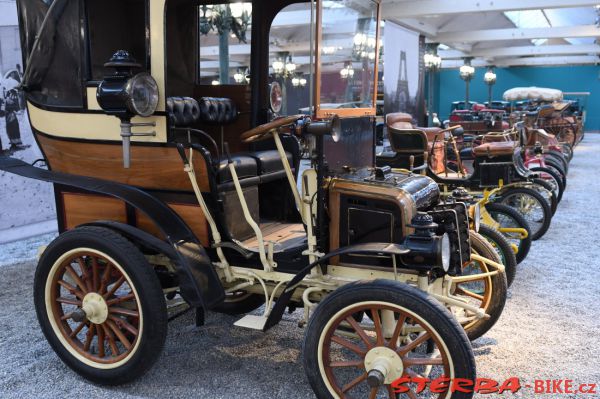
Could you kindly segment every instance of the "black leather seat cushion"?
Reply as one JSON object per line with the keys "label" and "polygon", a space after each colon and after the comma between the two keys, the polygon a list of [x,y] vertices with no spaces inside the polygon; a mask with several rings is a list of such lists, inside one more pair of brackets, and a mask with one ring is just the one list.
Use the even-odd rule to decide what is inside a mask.
{"label": "black leather seat cushion", "polygon": [[[256,160],[258,174],[262,176],[263,175],[280,172],[284,172],[284,168],[281,159],[277,150],[266,150],[262,151],[258,151],[247,154],[252,157]],[[285,152],[289,163],[293,170],[293,158],[291,153]]]}
{"label": "black leather seat cushion", "polygon": [[[257,177],[257,162],[253,157],[239,154],[235,154],[231,156],[239,180],[248,178]],[[219,162],[218,179],[219,184],[227,183],[233,180],[229,169],[227,157],[221,157]]]}
{"label": "black leather seat cushion", "polygon": [[237,109],[235,103],[230,99],[226,98],[206,97],[202,97],[199,101],[200,117],[203,122],[218,124],[228,124],[234,122],[237,118]]}
{"label": "black leather seat cushion", "polygon": [[194,124],[198,119],[200,115],[200,108],[198,103],[195,99],[188,97],[169,97],[166,101],[166,107],[169,119],[171,125],[177,127],[188,127]]}

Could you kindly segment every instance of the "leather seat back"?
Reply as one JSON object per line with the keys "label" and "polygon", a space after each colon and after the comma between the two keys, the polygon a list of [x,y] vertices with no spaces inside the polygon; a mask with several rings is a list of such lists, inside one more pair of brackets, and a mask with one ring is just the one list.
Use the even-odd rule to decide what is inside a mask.
{"label": "leather seat back", "polygon": [[388,128],[403,129],[412,129],[413,125],[412,124],[412,117],[410,114],[399,112],[394,113],[390,113],[386,115],[386,124]]}
{"label": "leather seat back", "polygon": [[192,125],[199,119],[200,113],[200,108],[198,103],[195,99],[188,97],[168,97],[166,103],[166,108],[171,126],[178,127],[187,127]]}
{"label": "leather seat back", "polygon": [[200,110],[200,119],[204,122],[214,124],[228,124],[232,123],[237,119],[238,113],[235,103],[230,98],[202,97],[199,102]]}

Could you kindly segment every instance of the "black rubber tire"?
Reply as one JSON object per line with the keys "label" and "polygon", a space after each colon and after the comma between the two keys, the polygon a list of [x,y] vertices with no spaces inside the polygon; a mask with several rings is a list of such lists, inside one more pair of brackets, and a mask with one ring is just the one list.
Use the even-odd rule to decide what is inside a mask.
{"label": "black rubber tire", "polygon": [[[162,352],[167,334],[167,309],[164,295],[157,276],[145,257],[136,246],[122,236],[107,228],[87,226],[74,229],[61,234],[44,251],[37,266],[34,283],[34,300],[37,316],[42,330],[52,348],[64,363],[80,375],[95,383],[106,385],[118,385],[132,381],[140,377],[152,367]],[[46,309],[45,292],[46,281],[53,265],[64,253],[77,248],[88,248],[100,251],[113,258],[124,270],[138,293],[143,317],[143,330],[138,348],[129,360],[122,365],[111,369],[101,369],[85,364],[70,353],[57,337],[50,323]]]}
{"label": "black rubber tire", "polygon": [[[467,336],[472,341],[482,336],[492,328],[498,320],[503,311],[506,302],[508,286],[505,272],[491,277],[492,286],[491,301],[485,310],[490,317],[477,320],[477,322],[466,329]],[[472,249],[482,256],[496,262],[500,263],[501,261],[497,253],[490,243],[482,235],[470,230],[470,240]]]}
{"label": "black rubber tire", "polygon": [[551,176],[557,186],[557,190],[555,192],[557,195],[557,203],[560,203],[565,189],[563,182],[563,176],[559,174],[556,170],[553,170],[548,167],[536,167],[529,169],[533,172],[540,173],[545,173]]}
{"label": "black rubber tire", "polygon": [[[556,213],[558,205],[558,201],[557,196],[552,185],[547,181],[543,179],[539,178],[533,178],[532,181],[534,184],[532,189],[540,194],[546,201],[550,208],[552,217]],[[546,198],[545,195],[549,195],[549,198]],[[542,189],[545,190],[543,193],[541,191]]]}
{"label": "black rubber tire", "polygon": [[563,182],[564,187],[566,188],[567,186],[567,174],[568,172],[563,168],[561,168],[561,166],[560,162],[555,160],[556,159],[547,159],[549,160],[545,160],[545,165],[550,168],[554,168],[561,175]]}
{"label": "black rubber tire", "polygon": [[[520,228],[526,229],[529,236],[519,241],[518,250],[516,257],[517,263],[521,263],[527,256],[531,248],[531,233],[529,225],[524,217],[517,211],[515,209],[503,204],[497,203],[486,203],[486,209],[495,220],[500,223],[497,216],[501,215],[505,218],[513,220],[514,224]],[[512,237],[504,235],[509,241]]]}
{"label": "black rubber tire", "polygon": [[[446,345],[451,356],[454,367],[454,378],[464,378],[472,380],[476,378],[476,366],[471,346],[463,329],[452,316],[448,310],[426,293],[408,285],[390,280],[375,280],[351,283],[339,288],[325,298],[316,308],[307,326],[303,346],[303,365],[309,382],[317,398],[322,399],[334,397],[327,387],[320,372],[318,354],[320,337],[328,322],[340,311],[349,306],[363,302],[377,301],[384,302],[400,306],[414,313],[428,323]],[[453,399],[469,399],[473,397],[473,393],[454,392],[448,398]]]}
{"label": "black rubber tire", "polygon": [[544,154],[545,161],[549,161],[556,162],[559,166],[559,167],[563,172],[568,173],[569,167],[569,162],[563,153],[559,151],[553,150],[551,150]]}
{"label": "black rubber tire", "polygon": [[501,193],[499,200],[499,202],[508,205],[505,201],[510,195],[520,194],[527,195],[535,199],[539,203],[543,213],[543,219],[540,227],[536,229],[529,222],[529,226],[531,231],[531,239],[535,241],[541,238],[549,229],[551,222],[552,214],[551,207],[543,196],[538,192],[532,188],[520,187],[510,187]]}
{"label": "black rubber tire", "polygon": [[224,302],[211,309],[213,311],[229,315],[240,315],[248,313],[254,311],[265,303],[265,296],[257,294],[250,294],[242,299],[232,301],[234,300],[228,300],[227,295]]}
{"label": "black rubber tire", "polygon": [[517,270],[517,262],[515,254],[512,247],[506,238],[499,232],[493,228],[481,223],[478,233],[491,243],[494,248],[501,258],[502,263],[505,267],[505,271],[508,287],[511,286],[515,278]]}

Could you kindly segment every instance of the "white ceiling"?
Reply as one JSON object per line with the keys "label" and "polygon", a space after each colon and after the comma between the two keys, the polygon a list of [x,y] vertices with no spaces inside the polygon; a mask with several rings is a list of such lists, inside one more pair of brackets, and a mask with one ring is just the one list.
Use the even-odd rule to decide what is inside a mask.
{"label": "white ceiling", "polygon": [[600,28],[596,26],[598,15],[595,7],[600,1],[571,0],[383,0],[383,18],[417,31],[426,36],[429,42],[442,43],[448,46],[449,50],[440,50],[439,54],[444,59],[442,67],[456,67],[462,64],[463,57],[475,57],[473,64],[478,66],[493,65],[511,66],[516,65],[545,65],[579,63],[599,63],[600,46],[595,40],[600,37]]}

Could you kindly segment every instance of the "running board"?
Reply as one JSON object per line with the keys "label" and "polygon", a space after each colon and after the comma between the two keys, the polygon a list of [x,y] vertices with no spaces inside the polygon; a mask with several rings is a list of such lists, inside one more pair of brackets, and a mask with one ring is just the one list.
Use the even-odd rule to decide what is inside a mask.
{"label": "running board", "polygon": [[262,331],[264,331],[264,328],[268,319],[264,316],[254,315],[246,315],[241,319],[234,323],[235,326],[245,328]]}

